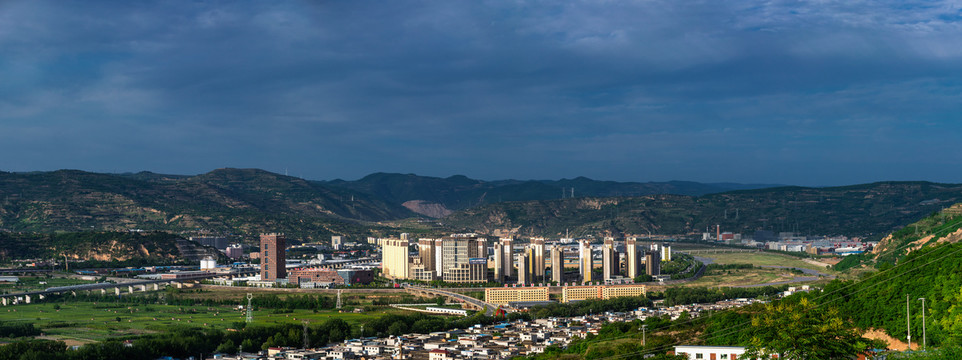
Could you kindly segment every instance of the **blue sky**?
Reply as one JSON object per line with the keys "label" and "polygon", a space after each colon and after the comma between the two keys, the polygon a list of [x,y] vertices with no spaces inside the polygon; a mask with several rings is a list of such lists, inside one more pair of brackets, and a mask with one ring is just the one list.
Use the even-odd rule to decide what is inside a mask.
{"label": "blue sky", "polygon": [[194,175],[222,167],[254,167],[314,179],[354,179],[373,172],[399,172],[438,176],[461,174],[480,179],[553,179],[578,176],[621,181],[688,181],[835,185],[887,180],[962,182],[962,145],[962,14],[958,2],[846,1],[523,1],[461,2],[442,1],[118,2],[1,1],[0,10],[0,171],[24,171],[68,168],[104,172],[148,171]]}

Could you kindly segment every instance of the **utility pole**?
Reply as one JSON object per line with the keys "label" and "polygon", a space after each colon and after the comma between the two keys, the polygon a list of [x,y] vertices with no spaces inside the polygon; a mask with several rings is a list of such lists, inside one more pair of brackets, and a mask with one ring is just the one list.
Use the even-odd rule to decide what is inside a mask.
{"label": "utility pole", "polygon": [[911,350],[911,334],[910,317],[909,296],[910,295],[906,294],[906,299],[907,321],[907,334],[908,350]]}
{"label": "utility pole", "polygon": [[246,295],[248,302],[246,316],[246,322],[248,323],[252,323],[253,321],[252,300],[253,296],[251,292]]}
{"label": "utility pole", "polygon": [[642,346],[645,347],[646,345],[646,327],[648,326],[643,324],[642,327],[643,337],[643,341]]}
{"label": "utility pole", "polygon": [[925,298],[920,298],[918,299],[922,301],[922,311],[923,331],[923,351],[925,351],[927,346],[926,335],[925,314]]}
{"label": "utility pole", "polygon": [[303,320],[303,331],[302,329],[303,337],[303,343],[304,349],[308,349],[309,347],[309,340],[308,327],[309,321],[305,320],[304,322]]}

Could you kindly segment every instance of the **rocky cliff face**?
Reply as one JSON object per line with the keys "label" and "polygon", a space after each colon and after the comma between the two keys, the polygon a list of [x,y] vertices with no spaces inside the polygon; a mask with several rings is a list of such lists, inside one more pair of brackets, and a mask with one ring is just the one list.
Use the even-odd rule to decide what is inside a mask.
{"label": "rocky cliff face", "polygon": [[402,205],[406,208],[416,213],[434,218],[441,218],[449,215],[454,212],[443,205],[443,204],[422,200],[411,200],[403,203]]}

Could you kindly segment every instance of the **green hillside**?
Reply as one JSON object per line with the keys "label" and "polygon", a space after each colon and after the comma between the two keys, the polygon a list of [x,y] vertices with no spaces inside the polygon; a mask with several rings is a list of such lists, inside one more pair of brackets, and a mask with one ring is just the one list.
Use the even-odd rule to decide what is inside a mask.
{"label": "green hillside", "polygon": [[191,177],[162,175],[147,173],[116,175],[69,170],[29,173],[0,173],[0,229],[11,231],[40,232],[96,230],[121,231],[131,229],[157,230],[177,232],[200,230],[225,233],[256,234],[262,232],[282,232],[306,238],[320,238],[332,234],[365,234],[370,228],[358,222],[406,218],[414,214],[399,205],[392,205],[363,194],[340,188],[327,187],[313,182],[254,169],[219,169],[206,174]]}
{"label": "green hillside", "polygon": [[584,177],[556,180],[510,180],[488,181],[472,179],[459,175],[446,178],[432,177],[409,174],[374,173],[356,181],[334,180],[320,183],[327,185],[349,189],[373,195],[390,203],[399,204],[414,200],[418,200],[441,205],[450,210],[461,210],[483,205],[509,201],[527,201],[559,199],[565,196],[570,198],[573,190],[576,197],[626,197],[659,194],[700,195],[735,190],[765,188],[776,186],[763,184],[734,184],[730,183],[710,184],[681,181],[659,182],[623,182],[594,180]]}
{"label": "green hillside", "polygon": [[151,264],[168,263],[183,260],[196,260],[204,256],[219,256],[216,250],[204,248],[177,235],[159,232],[136,233],[126,232],[82,232],[50,234],[0,233],[0,263],[18,259],[67,259],[134,264]]}
{"label": "green hillside", "polygon": [[862,185],[824,188],[787,187],[729,192],[696,197],[675,195],[655,195],[639,197],[587,198],[541,201],[507,202],[463,210],[443,219],[446,224],[459,229],[478,229],[486,232],[511,231],[524,235],[559,236],[567,230],[576,236],[605,232],[633,234],[680,234],[699,233],[717,224],[725,231],[751,233],[756,230],[791,231],[812,234],[860,236],[879,238],[900,227],[962,199],[962,185],[921,182],[885,182]]}

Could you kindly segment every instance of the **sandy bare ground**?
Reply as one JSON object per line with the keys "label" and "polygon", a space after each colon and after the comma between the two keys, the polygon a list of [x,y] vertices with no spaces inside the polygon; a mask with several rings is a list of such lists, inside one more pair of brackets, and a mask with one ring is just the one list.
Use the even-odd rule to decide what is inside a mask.
{"label": "sandy bare ground", "polygon": [[[906,343],[892,337],[887,334],[884,330],[876,329],[870,329],[862,335],[866,338],[871,339],[880,340],[888,344],[887,348],[892,350],[903,351],[907,349],[908,347]],[[913,350],[919,350],[919,344],[913,342],[912,347]]]}

